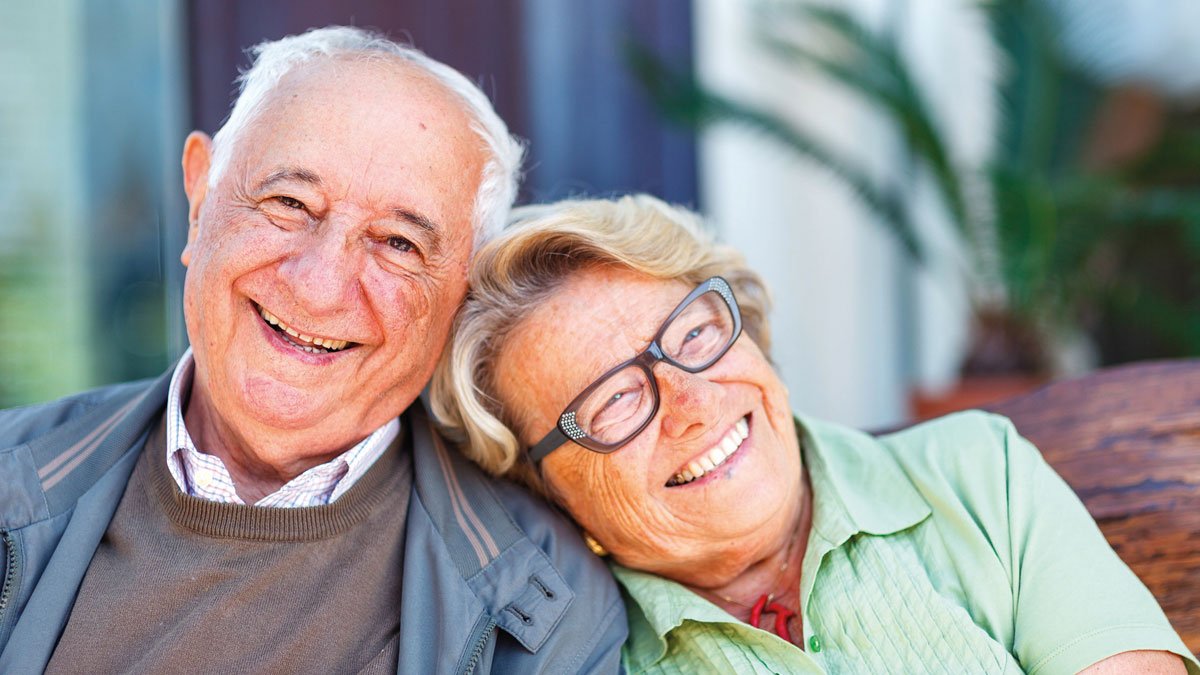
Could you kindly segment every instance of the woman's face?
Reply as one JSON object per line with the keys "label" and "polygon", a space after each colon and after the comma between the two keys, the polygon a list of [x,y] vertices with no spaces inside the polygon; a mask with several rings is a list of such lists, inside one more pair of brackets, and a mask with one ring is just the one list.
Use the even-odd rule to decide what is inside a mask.
{"label": "woman's face", "polygon": [[[610,454],[596,453],[569,441],[542,460],[542,471],[551,492],[581,525],[625,565],[701,587],[722,585],[791,539],[801,504],[801,477],[799,450],[784,386],[754,342],[744,333],[721,359],[706,370],[692,375],[663,362],[654,366],[661,407],[647,427],[623,447]],[[611,367],[645,350],[661,324],[692,288],[681,282],[660,280],[619,268],[595,267],[573,274],[556,293],[514,329],[495,363],[500,401],[518,422],[517,435],[528,448],[552,429],[562,411],[579,393]],[[698,479],[679,485],[677,476],[731,438],[738,448]]]}

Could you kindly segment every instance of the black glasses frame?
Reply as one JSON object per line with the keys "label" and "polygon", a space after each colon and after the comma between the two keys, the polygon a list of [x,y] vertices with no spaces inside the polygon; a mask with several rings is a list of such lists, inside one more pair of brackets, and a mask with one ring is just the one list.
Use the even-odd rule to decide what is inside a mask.
{"label": "black glasses frame", "polygon": [[[613,452],[626,444],[644,430],[657,414],[660,403],[657,381],[653,373],[653,366],[660,362],[665,362],[688,373],[696,373],[706,370],[723,357],[740,336],[742,328],[739,306],[728,282],[720,276],[714,276],[701,283],[687,295],[663,322],[646,349],[632,358],[615,366],[599,377],[579,394],[563,411],[555,427],[540,441],[529,450],[529,457],[535,463],[568,441],[572,441],[592,451],[605,454]],[[609,377],[630,366],[635,366],[642,370],[647,377],[653,397],[653,405],[650,415],[629,435],[616,443],[604,444],[589,438],[577,424],[575,418],[578,410],[591,394]],[[697,366],[686,366],[665,355],[660,343],[667,328],[692,302],[711,290],[717,292],[729,308],[734,322],[731,336],[727,343],[709,361]]]}

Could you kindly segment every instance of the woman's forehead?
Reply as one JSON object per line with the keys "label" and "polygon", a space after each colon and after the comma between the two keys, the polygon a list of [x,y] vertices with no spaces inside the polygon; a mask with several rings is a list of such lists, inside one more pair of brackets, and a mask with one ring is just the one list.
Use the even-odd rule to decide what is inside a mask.
{"label": "woman's forehead", "polygon": [[586,333],[613,338],[627,343],[620,346],[633,349],[635,354],[645,348],[665,319],[691,289],[682,282],[669,279],[659,279],[621,268],[593,268],[573,274],[555,295],[559,299],[565,314],[574,315],[576,325],[584,329]]}
{"label": "woman's forehead", "polygon": [[691,289],[681,281],[658,279],[624,269],[593,268],[574,273],[565,283],[527,318],[527,339],[521,349],[541,350],[547,364],[561,370],[568,387],[580,390],[605,371],[645,349],[665,319]]}

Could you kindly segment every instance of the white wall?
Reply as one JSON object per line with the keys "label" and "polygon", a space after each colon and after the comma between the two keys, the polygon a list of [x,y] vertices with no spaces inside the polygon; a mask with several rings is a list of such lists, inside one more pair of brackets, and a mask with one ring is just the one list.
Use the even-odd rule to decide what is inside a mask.
{"label": "white wall", "polygon": [[[778,61],[756,44],[751,23],[752,2],[695,0],[696,69],[702,81],[716,91],[773,111],[820,138],[882,179],[896,182],[913,199],[909,210],[919,226],[931,232],[944,261],[917,272],[893,239],[834,177],[750,130],[723,125],[702,133],[700,144],[700,187],[703,208],[723,239],[741,249],[774,290],[777,305],[773,316],[774,358],[790,390],[794,410],[851,425],[879,428],[907,418],[909,387],[940,388],[954,381],[966,338],[967,310],[953,238],[946,236],[946,219],[925,175],[911,165],[890,127],[860,100],[814,72]],[[995,72],[983,26],[964,16],[962,0],[842,0],[872,27],[889,25],[903,35],[902,48],[918,77],[929,86],[929,97],[958,160],[979,163],[991,147],[991,95]]]}

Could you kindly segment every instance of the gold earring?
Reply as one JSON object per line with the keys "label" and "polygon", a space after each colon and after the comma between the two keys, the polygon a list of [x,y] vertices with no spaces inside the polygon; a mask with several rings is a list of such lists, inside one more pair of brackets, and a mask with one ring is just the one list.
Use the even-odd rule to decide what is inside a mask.
{"label": "gold earring", "polygon": [[596,555],[600,557],[606,557],[609,553],[590,533],[584,532],[583,535],[584,541],[587,547]]}

